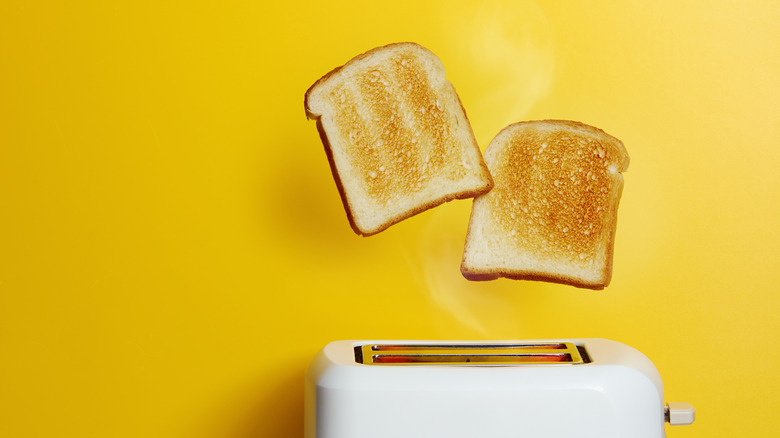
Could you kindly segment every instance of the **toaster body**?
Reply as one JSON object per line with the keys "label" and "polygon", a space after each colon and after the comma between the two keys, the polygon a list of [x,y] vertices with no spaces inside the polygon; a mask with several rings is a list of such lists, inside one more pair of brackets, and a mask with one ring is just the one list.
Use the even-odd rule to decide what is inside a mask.
{"label": "toaster body", "polygon": [[305,397],[305,438],[464,438],[483,437],[500,438],[543,437],[665,438],[665,422],[670,414],[664,403],[661,377],[652,362],[639,351],[620,343],[603,339],[566,339],[562,340],[485,342],[449,341],[338,341],[328,344],[311,363],[306,374]]}

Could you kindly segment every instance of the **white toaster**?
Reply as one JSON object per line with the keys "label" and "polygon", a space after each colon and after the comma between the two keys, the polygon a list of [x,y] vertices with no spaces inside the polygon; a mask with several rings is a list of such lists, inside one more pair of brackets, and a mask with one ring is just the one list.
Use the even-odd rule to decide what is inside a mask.
{"label": "white toaster", "polygon": [[578,437],[609,438],[665,438],[665,424],[691,424],[694,419],[694,408],[688,403],[664,403],[661,377],[652,362],[637,350],[617,342],[603,339],[563,339],[557,340],[477,342],[461,341],[337,341],[326,345],[312,362],[306,372],[305,401],[305,438],[471,438],[478,437],[501,438],[541,437],[548,438]]}

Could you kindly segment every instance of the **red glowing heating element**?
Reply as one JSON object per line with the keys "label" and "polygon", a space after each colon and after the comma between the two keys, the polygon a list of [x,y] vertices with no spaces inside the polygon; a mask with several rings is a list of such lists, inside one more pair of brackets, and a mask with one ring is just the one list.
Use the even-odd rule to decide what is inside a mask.
{"label": "red glowing heating element", "polygon": [[550,364],[561,363],[574,364],[583,363],[583,359],[576,345],[568,343],[534,343],[522,344],[496,343],[474,344],[369,344],[355,347],[356,362],[371,365],[477,365]]}
{"label": "red glowing heating element", "polygon": [[426,355],[422,356],[404,355],[376,355],[372,358],[374,364],[434,363],[540,363],[571,362],[571,356],[567,354],[554,355],[548,354],[542,355],[482,355],[478,356],[456,355]]}

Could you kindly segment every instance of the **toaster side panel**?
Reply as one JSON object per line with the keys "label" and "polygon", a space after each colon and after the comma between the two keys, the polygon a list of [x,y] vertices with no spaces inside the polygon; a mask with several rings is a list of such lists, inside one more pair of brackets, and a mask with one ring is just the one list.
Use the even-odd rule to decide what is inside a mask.
{"label": "toaster side panel", "polygon": [[333,388],[319,388],[316,397],[317,411],[316,426],[316,438],[428,438],[432,437],[469,438],[480,436],[495,438],[566,437],[577,436],[587,438],[624,438],[614,420],[618,407],[601,392],[595,389],[586,389],[559,391],[540,390],[486,391],[454,390],[433,392],[412,390],[399,390],[367,393]]}

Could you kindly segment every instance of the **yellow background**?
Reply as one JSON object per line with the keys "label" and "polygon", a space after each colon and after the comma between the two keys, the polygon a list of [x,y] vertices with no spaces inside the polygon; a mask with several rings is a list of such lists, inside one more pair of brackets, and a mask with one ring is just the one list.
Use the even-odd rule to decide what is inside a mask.
{"label": "yellow background", "polygon": [[[780,436],[780,317],[780,220],[780,5],[769,1],[483,2],[175,2],[171,1],[41,2],[7,1],[0,3],[0,437],[301,437],[303,373],[310,358],[330,340],[363,338],[524,339],[560,337],[604,337],[627,343],[651,357],[664,379],[667,401],[688,401],[698,409],[694,426],[668,428],[669,437]],[[545,283],[508,281],[468,283],[458,270],[471,201],[455,201],[409,219],[371,238],[357,237],[349,227],[315,127],[304,115],[303,92],[323,74],[369,48],[397,41],[417,41],[440,56],[462,100],[483,149],[501,127],[521,119],[560,118],[590,123],[623,140],[632,158],[619,212],[612,285],[601,293]]]}

